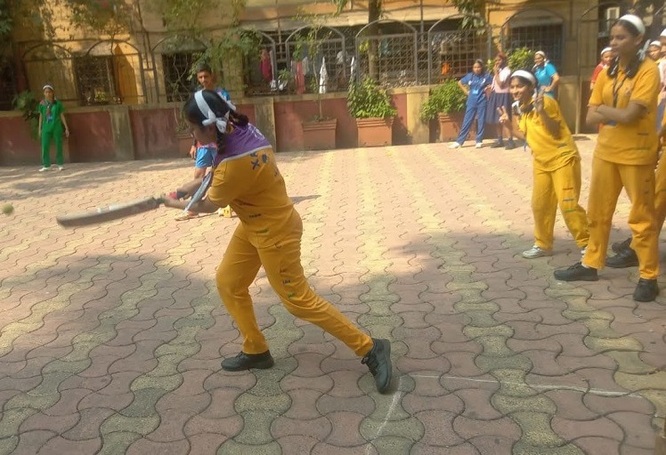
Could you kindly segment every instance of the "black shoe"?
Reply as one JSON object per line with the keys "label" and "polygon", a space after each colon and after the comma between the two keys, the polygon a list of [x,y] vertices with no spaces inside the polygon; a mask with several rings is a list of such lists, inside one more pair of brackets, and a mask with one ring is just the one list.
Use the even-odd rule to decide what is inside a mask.
{"label": "black shoe", "polygon": [[384,393],[390,385],[392,374],[392,365],[390,355],[391,347],[389,341],[384,339],[373,339],[373,346],[371,350],[362,360],[362,364],[367,365],[375,380],[377,389],[380,393]]}
{"label": "black shoe", "polygon": [[614,268],[624,268],[628,267],[637,266],[639,262],[635,251],[629,247],[628,247],[617,252],[615,256],[610,257],[606,259],[606,266]]}
{"label": "black shoe", "polygon": [[633,300],[641,302],[649,302],[654,301],[659,293],[659,290],[656,279],[651,279],[651,280],[640,278],[638,282],[637,286],[633,294]]}
{"label": "black shoe", "polygon": [[509,140],[506,145],[505,148],[507,150],[515,149],[517,147],[516,143],[512,140]]}
{"label": "black shoe", "polygon": [[221,363],[222,369],[226,371],[241,371],[253,368],[262,369],[266,369],[270,368],[275,364],[269,350],[265,352],[260,354],[248,354],[241,352],[234,357],[224,359]]}
{"label": "black shoe", "polygon": [[578,262],[566,269],[556,270],[554,273],[555,278],[562,281],[598,281],[597,269],[593,268],[587,268],[583,266],[581,262]]}
{"label": "black shoe", "polygon": [[632,242],[632,237],[629,237],[629,238],[621,242],[614,242],[611,247],[612,251],[616,253],[618,253],[623,250],[626,249],[630,248],[631,240]]}
{"label": "black shoe", "polygon": [[492,148],[500,148],[505,146],[504,142],[501,140],[497,140],[499,141],[496,141],[489,146]]}

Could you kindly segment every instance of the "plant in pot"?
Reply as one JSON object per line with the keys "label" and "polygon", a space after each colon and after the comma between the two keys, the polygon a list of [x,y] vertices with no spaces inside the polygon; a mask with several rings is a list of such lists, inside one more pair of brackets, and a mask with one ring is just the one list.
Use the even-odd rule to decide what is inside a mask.
{"label": "plant in pot", "polygon": [[379,146],[392,144],[392,124],[397,111],[393,106],[389,95],[386,90],[382,88],[370,77],[366,77],[361,81],[352,83],[348,95],[347,106],[350,113],[356,120],[358,131],[358,146]]}
{"label": "plant in pot", "polygon": [[[336,148],[336,137],[337,119],[324,115],[322,96],[327,90],[327,81],[328,77],[325,58],[322,57],[320,66],[308,80],[308,88],[310,93],[314,94],[317,106],[317,114],[302,122],[303,141],[305,150],[328,150]],[[307,34],[300,36],[297,40],[294,54],[297,56],[305,54],[311,62],[317,61],[317,57],[321,55],[321,43],[328,37],[321,35],[329,32],[323,32],[321,24],[311,17],[310,21],[312,25]],[[302,50],[307,48],[307,54]]]}
{"label": "plant in pot", "polygon": [[463,120],[467,97],[459,87],[456,79],[447,79],[443,83],[432,89],[428,100],[422,105],[420,116],[423,121],[429,121],[437,119],[439,124],[439,142],[445,142],[454,140],[458,134]]}

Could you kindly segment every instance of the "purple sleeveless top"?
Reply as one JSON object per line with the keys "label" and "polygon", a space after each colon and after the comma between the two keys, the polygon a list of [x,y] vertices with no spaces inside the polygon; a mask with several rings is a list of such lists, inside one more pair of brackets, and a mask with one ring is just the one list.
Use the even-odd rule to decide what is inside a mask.
{"label": "purple sleeveless top", "polygon": [[265,148],[271,147],[270,143],[254,125],[249,123],[245,126],[233,125],[233,129],[230,133],[226,134],[226,142],[224,151],[220,154],[216,153],[214,159],[214,166],[225,160],[252,153]]}

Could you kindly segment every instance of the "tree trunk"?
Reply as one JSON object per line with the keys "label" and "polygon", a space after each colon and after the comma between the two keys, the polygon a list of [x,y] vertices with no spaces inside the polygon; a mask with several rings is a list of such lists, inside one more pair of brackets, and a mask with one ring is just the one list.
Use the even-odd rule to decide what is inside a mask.
{"label": "tree trunk", "polygon": [[[368,35],[375,37],[379,36],[379,29],[378,24],[371,24],[380,19],[381,15],[382,3],[383,0],[369,0],[368,5],[368,23],[373,25],[369,26],[367,31]],[[373,39],[370,43],[368,51],[368,68],[370,77],[379,82],[378,52],[379,50],[378,41]]]}

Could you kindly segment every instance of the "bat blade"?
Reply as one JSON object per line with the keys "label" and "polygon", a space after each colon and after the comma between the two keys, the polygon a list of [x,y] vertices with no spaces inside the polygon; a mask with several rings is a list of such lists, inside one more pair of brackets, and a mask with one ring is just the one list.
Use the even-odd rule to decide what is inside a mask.
{"label": "bat blade", "polygon": [[151,197],[123,203],[114,204],[88,211],[59,216],[56,217],[57,223],[64,227],[75,227],[93,225],[115,220],[142,213],[158,208],[164,201],[160,198]]}

